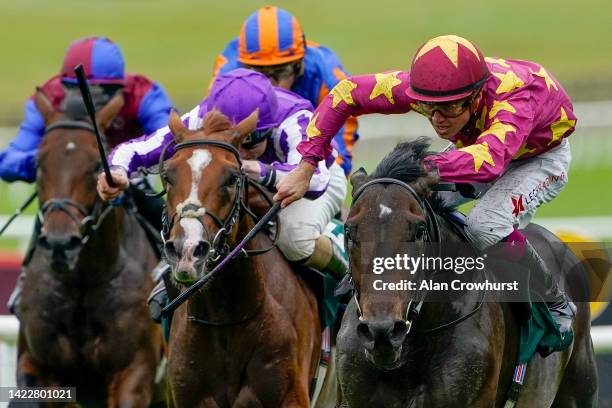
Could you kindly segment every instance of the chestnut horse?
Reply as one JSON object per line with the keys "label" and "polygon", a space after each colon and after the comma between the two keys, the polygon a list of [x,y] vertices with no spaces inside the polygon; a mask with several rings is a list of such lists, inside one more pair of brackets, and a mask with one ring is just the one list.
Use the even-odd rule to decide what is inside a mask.
{"label": "chestnut horse", "polygon": [[[20,387],[48,386],[76,387],[76,398],[80,401],[107,401],[109,407],[147,407],[151,402],[157,365],[160,359],[161,332],[148,315],[146,300],[153,283],[149,274],[157,261],[153,248],[131,209],[110,206],[99,198],[96,191],[96,177],[101,168],[96,140],[91,123],[67,118],[63,113],[55,112],[45,95],[39,90],[35,97],[36,105],[45,121],[47,129],[38,154],[37,187],[41,205],[39,215],[42,229],[34,255],[28,266],[20,308],[21,325],[19,329],[17,383]],[[123,105],[123,94],[117,94],[96,114],[100,129],[106,129]]]}
{"label": "chestnut horse", "polygon": [[[321,341],[321,331],[316,299],[307,284],[295,273],[279,251],[274,247],[259,256],[240,256],[233,260],[199,291],[174,312],[170,333],[168,358],[169,404],[178,407],[309,407],[309,386],[318,365]],[[255,129],[258,116],[257,111],[233,128],[225,115],[213,110],[205,116],[202,129],[187,130],[176,113],[170,114],[169,127],[174,137],[173,154],[160,171],[168,193],[167,220],[165,250],[175,282],[184,288],[212,270],[216,263],[251,230],[255,223],[248,210],[259,194],[248,194],[246,174],[242,170],[238,148],[246,136]],[[269,248],[272,242],[265,233],[259,233],[247,246],[247,251]]]}
{"label": "chestnut horse", "polygon": [[[445,248],[463,242],[455,227],[438,214],[443,210],[441,200],[431,193],[432,180],[423,169],[422,160],[429,145],[424,139],[399,144],[379,165],[371,177],[361,168],[351,178],[354,193],[353,202],[345,227],[355,294],[345,313],[337,340],[337,368],[344,406],[355,408],[446,407],[502,407],[512,380],[518,352],[519,329],[517,318],[508,304],[481,298],[482,294],[474,291],[465,293],[455,302],[425,302],[414,314],[415,291],[376,291],[372,283],[383,275],[373,275],[367,265],[373,265],[373,258],[403,253],[406,243],[442,242]],[[525,382],[519,395],[518,407],[594,407],[597,399],[597,373],[590,333],[589,303],[577,303],[578,311],[574,324],[574,343],[567,349],[544,358],[536,353],[527,367]],[[530,226],[525,232],[549,264],[557,269],[559,255],[545,249],[554,236],[540,227]],[[419,274],[412,275],[404,270],[390,269],[384,275],[386,281],[415,280]],[[576,294],[575,287],[569,287],[570,296]]]}

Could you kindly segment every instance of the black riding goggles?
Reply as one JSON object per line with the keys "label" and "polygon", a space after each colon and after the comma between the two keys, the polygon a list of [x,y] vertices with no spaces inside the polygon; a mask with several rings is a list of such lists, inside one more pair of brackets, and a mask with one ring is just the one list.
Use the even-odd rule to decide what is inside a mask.
{"label": "black riding goggles", "polygon": [[437,110],[442,116],[449,118],[455,118],[463,114],[478,94],[476,91],[475,93],[466,98],[460,100],[441,103],[419,101],[418,105],[425,116],[431,118]]}
{"label": "black riding goggles", "polygon": [[242,147],[246,149],[251,149],[253,148],[264,140],[268,138],[272,135],[274,128],[267,128],[269,129],[256,130],[250,133],[242,143]]}

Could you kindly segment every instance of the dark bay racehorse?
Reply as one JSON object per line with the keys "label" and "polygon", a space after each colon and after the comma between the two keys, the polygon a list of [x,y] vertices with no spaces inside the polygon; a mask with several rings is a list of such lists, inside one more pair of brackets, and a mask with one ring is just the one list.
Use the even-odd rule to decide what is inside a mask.
{"label": "dark bay racehorse", "polygon": [[[510,386],[517,357],[519,330],[517,319],[507,303],[483,302],[476,291],[468,292],[457,302],[425,302],[416,317],[408,313],[410,302],[415,300],[415,292],[386,290],[383,294],[373,289],[372,280],[380,277],[362,265],[372,265],[373,257],[403,252],[400,243],[426,241],[429,217],[436,217],[440,230],[440,241],[447,245],[461,242],[461,238],[446,220],[431,211],[425,211],[425,199],[440,211],[442,201],[431,195],[432,179],[423,169],[421,162],[429,145],[425,138],[412,142],[402,143],[380,163],[371,177],[361,169],[352,176],[354,199],[346,224],[350,261],[356,294],[345,313],[337,342],[337,364],[344,406],[356,408],[433,407],[503,407]],[[589,303],[580,303],[574,325],[574,343],[566,351],[554,353],[545,359],[536,354],[528,365],[525,382],[518,401],[518,407],[592,407],[596,404],[597,374],[590,334]],[[554,239],[553,235],[538,226],[530,226],[525,232],[534,245]],[[388,281],[397,278],[414,279],[408,272],[386,271]],[[555,255],[539,244],[538,248],[549,263],[556,266]]]}
{"label": "dark bay racehorse", "polygon": [[[309,407],[309,385],[318,364],[321,341],[321,332],[316,299],[308,286],[294,271],[276,248],[258,256],[239,257],[232,261],[211,281],[174,312],[170,334],[168,359],[169,395],[170,405],[180,407]],[[246,175],[242,171],[238,148],[245,137],[256,128],[257,111],[233,128],[224,114],[214,111],[206,115],[202,128],[192,131],[185,128],[177,114],[171,114],[169,125],[176,143],[174,156],[167,161],[162,172],[168,194],[166,255],[173,268],[173,279],[181,285],[189,285],[212,269],[216,263],[252,229],[254,222],[247,212],[253,195],[246,192]],[[248,250],[267,248],[272,242],[261,232],[247,246]]]}
{"label": "dark bay racehorse", "polygon": [[[146,298],[153,284],[149,274],[157,262],[155,252],[133,213],[123,207],[111,207],[99,199],[96,190],[96,176],[100,169],[100,159],[92,126],[88,122],[73,120],[54,110],[44,94],[38,90],[35,98],[36,106],[44,118],[47,129],[37,157],[38,163],[37,187],[41,206],[39,216],[43,227],[34,255],[28,267],[20,308],[21,323],[19,332],[17,382],[20,387],[47,386],[69,386],[77,388],[77,399],[85,401],[107,400],[110,407],[147,407],[151,401],[157,364],[160,360],[161,332],[147,315]],[[100,129],[106,129],[123,105],[123,95],[117,94],[96,114]]]}

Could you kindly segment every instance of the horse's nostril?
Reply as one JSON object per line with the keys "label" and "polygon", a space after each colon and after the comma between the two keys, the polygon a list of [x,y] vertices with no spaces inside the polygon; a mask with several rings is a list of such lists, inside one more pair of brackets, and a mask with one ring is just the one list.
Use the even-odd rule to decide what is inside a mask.
{"label": "horse's nostril", "polygon": [[194,257],[197,258],[203,258],[207,256],[210,248],[210,243],[207,241],[200,241],[196,247],[194,251]]}
{"label": "horse's nostril", "polygon": [[371,331],[370,332],[369,324],[365,322],[360,322],[357,327],[357,331],[358,335],[362,341],[368,342],[372,342],[374,341],[374,337]]}
{"label": "horse's nostril", "polygon": [[79,249],[82,245],[82,241],[80,237],[75,235],[76,236],[71,236],[70,238],[65,245],[64,249],[67,251],[71,251]]}
{"label": "horse's nostril", "polygon": [[38,245],[44,250],[51,250],[51,248],[48,241],[46,236],[40,236],[38,240]]}
{"label": "horse's nostril", "polygon": [[176,249],[175,245],[173,241],[167,241],[164,246],[164,251],[167,258],[170,262],[176,262],[178,259],[178,253]]}
{"label": "horse's nostril", "polygon": [[391,338],[394,339],[402,339],[406,336],[407,332],[407,324],[403,321],[399,320],[394,323],[394,325],[391,334]]}

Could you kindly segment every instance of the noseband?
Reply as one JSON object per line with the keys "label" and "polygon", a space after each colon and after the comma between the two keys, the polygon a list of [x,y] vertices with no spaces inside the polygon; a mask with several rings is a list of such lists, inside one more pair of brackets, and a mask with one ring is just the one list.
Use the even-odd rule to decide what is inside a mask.
{"label": "noseband", "polygon": [[[439,243],[441,242],[440,228],[437,217],[429,201],[421,198],[414,188],[408,184],[399,180],[391,178],[379,178],[368,181],[356,190],[353,194],[351,207],[354,205],[368,187],[375,185],[397,185],[409,192],[411,196],[415,199],[426,217],[427,226],[423,232],[422,242]],[[424,294],[418,302],[411,299],[406,308],[404,319],[407,329],[407,334],[410,333],[413,323],[417,319],[428,291],[423,291]],[[443,324],[432,329],[420,330],[418,334],[428,334],[451,327],[470,317],[478,311],[483,303],[483,299],[481,299],[472,311],[448,323]],[[359,320],[364,320],[362,309],[359,303],[359,291],[353,282],[351,267],[349,261],[349,271],[348,273],[358,314]],[[441,183],[435,190],[444,190],[451,191],[454,187],[454,183]],[[348,243],[352,239],[345,234],[345,248],[348,248]]]}
{"label": "noseband", "polygon": [[[109,205],[105,205],[102,200],[96,200],[94,207],[90,213],[83,205],[76,201],[68,198],[53,198],[42,203],[38,212],[37,216],[42,226],[45,215],[54,211],[60,211],[66,213],[77,225],[81,234],[81,242],[84,246],[100,226],[113,207]],[[53,130],[60,129],[79,129],[88,131],[95,135],[94,126],[88,122],[76,120],[60,120],[48,126],[45,130],[45,136]],[[84,217],[80,220],[70,211],[70,207],[74,208]]]}

